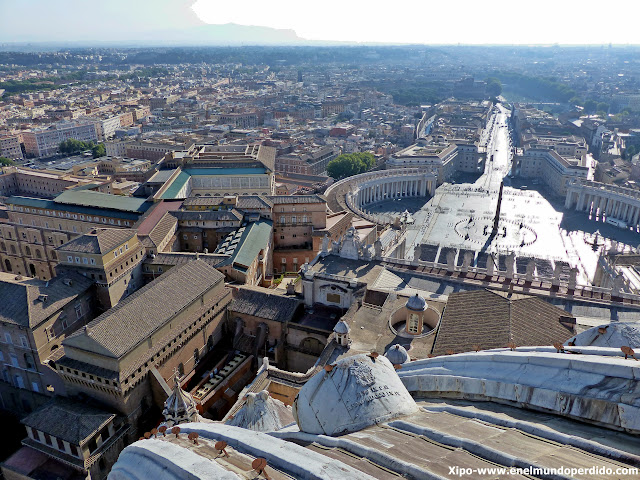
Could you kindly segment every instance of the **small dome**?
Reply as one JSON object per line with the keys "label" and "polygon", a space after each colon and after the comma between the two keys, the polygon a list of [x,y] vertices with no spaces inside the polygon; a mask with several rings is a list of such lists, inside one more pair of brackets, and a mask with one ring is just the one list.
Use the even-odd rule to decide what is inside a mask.
{"label": "small dome", "polygon": [[232,419],[226,422],[229,425],[235,426],[251,430],[265,432],[276,431],[295,421],[290,408],[280,401],[271,397],[266,389],[258,393],[248,393],[245,404]]}
{"label": "small dome", "polygon": [[418,408],[415,402],[398,376],[391,362],[384,356],[374,356],[359,354],[341,359],[334,365],[329,365],[312,377],[300,390],[293,404],[293,415],[302,432],[327,435],[339,435],[360,430],[369,426],[403,415],[408,415],[416,412]]}
{"label": "small dome", "polygon": [[167,422],[171,421],[175,423],[179,423],[183,421],[193,421],[196,417],[197,413],[196,404],[191,395],[181,389],[179,379],[176,375],[174,389],[172,393],[165,402],[164,406],[163,415]]}
{"label": "small dome", "polygon": [[350,332],[350,328],[347,323],[341,320],[334,326],[333,332],[337,333],[338,334],[347,334]]}
{"label": "small dome", "polygon": [[394,365],[400,365],[406,363],[410,360],[408,353],[404,347],[400,344],[396,344],[389,348],[385,355],[386,358]]}
{"label": "small dome", "polygon": [[410,297],[406,304],[406,308],[415,311],[422,311],[426,310],[427,306],[426,300],[422,297],[416,293],[414,296]]}

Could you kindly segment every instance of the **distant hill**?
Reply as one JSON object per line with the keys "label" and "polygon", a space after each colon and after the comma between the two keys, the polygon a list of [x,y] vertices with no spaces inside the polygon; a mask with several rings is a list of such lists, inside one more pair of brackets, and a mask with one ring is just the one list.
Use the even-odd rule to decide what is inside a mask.
{"label": "distant hill", "polygon": [[246,45],[305,44],[310,42],[298,36],[294,30],[290,29],[278,29],[261,26],[249,26],[230,23],[221,25],[203,25],[187,30],[183,30],[176,35],[172,35],[172,41],[178,43],[184,42],[197,45],[236,45],[241,44]]}

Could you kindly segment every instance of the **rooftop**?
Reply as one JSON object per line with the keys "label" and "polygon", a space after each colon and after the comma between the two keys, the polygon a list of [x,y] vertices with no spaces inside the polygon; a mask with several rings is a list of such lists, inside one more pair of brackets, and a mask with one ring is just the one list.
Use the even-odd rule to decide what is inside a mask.
{"label": "rooftop", "polygon": [[75,238],[57,248],[57,250],[78,253],[95,254],[99,254],[103,255],[110,252],[128,241],[136,235],[136,231],[132,229],[102,228],[98,229]]}
{"label": "rooftop", "polygon": [[123,300],[88,324],[85,328],[74,333],[64,340],[65,347],[72,347],[97,353],[108,357],[121,358],[173,318],[187,306],[191,304],[213,287],[223,281],[224,276],[214,268],[201,260],[194,260],[183,265],[177,266]]}

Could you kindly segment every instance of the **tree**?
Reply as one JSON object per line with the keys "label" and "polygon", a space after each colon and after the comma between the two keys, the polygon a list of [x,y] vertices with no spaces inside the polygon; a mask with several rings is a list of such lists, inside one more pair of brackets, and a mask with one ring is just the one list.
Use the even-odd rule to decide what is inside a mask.
{"label": "tree", "polygon": [[87,150],[92,150],[95,145],[93,142],[85,142],[73,139],[69,139],[60,143],[59,147],[59,151],[64,154],[69,154],[67,155],[78,153]]}
{"label": "tree", "polygon": [[104,145],[105,144],[100,144],[93,146],[92,150],[93,158],[97,158],[102,157],[106,155],[106,151]]}
{"label": "tree", "polygon": [[498,78],[494,77],[490,77],[486,79],[486,93],[492,97],[498,97],[502,92],[502,86],[501,82]]}
{"label": "tree", "polygon": [[344,154],[340,155],[328,163],[327,169],[328,175],[337,180],[338,180],[369,171],[375,164],[375,159],[374,155],[368,152],[360,152],[362,153]]}
{"label": "tree", "polygon": [[583,105],[585,113],[591,114],[592,113],[596,112],[598,104],[598,103],[593,100],[586,100]]}
{"label": "tree", "polygon": [[609,104],[602,102],[597,104],[597,111],[601,111],[608,112],[609,108]]}
{"label": "tree", "polygon": [[1,156],[0,157],[0,166],[10,166],[15,164],[15,162],[8,158]]}
{"label": "tree", "polygon": [[582,106],[583,104],[583,99],[577,96],[573,96],[569,101],[569,102],[571,105],[575,105]]}

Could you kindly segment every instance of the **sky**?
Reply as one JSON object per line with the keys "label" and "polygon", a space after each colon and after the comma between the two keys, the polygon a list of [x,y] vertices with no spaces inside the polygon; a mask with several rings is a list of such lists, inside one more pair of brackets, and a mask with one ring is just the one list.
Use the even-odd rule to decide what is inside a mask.
{"label": "sky", "polygon": [[[319,41],[442,44],[640,44],[640,35],[633,25],[614,12],[637,12],[637,0],[617,0],[614,11],[593,0],[537,0],[529,2],[514,0],[459,0],[455,1],[411,0],[324,0],[320,2],[305,0],[83,0],[0,0],[0,42],[98,42],[143,40],[148,43],[159,37],[163,43],[170,42],[172,33],[204,24],[221,24],[232,23],[294,30],[301,39]],[[176,34],[176,41],[183,37]]]}

